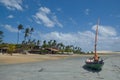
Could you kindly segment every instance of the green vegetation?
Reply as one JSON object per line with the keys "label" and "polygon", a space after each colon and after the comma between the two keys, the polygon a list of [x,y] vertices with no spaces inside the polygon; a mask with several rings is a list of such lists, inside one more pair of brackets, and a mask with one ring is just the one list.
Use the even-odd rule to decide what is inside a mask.
{"label": "green vegetation", "polygon": [[0,45],[2,43],[3,39],[3,33],[4,32],[0,31]]}
{"label": "green vegetation", "polygon": [[19,31],[23,29],[24,29],[22,24],[19,24],[18,27],[18,34],[17,45],[19,42]]}
{"label": "green vegetation", "polygon": [[[83,53],[81,48],[79,47],[78,47],[71,45],[66,45],[61,42],[59,43],[55,40],[48,40],[50,41],[43,40],[43,41],[32,39],[32,35],[34,31],[34,28],[26,28],[24,29],[22,24],[19,24],[17,28],[18,29],[17,38],[17,44],[13,43],[15,44],[7,43],[2,43],[4,42],[3,39],[3,33],[4,32],[0,31],[0,48],[1,52],[6,52],[12,55],[12,53],[16,52],[20,53],[26,50],[26,51],[33,52],[38,51],[36,52],[40,54],[43,53],[56,53],[63,54],[68,53],[81,54]],[[21,41],[19,37],[20,35],[20,31],[23,30],[24,38],[24,39],[21,43],[18,41]]]}
{"label": "green vegetation", "polygon": [[14,44],[8,44],[8,50],[7,51],[9,55],[10,53],[11,57],[14,51],[15,51],[16,47]]}

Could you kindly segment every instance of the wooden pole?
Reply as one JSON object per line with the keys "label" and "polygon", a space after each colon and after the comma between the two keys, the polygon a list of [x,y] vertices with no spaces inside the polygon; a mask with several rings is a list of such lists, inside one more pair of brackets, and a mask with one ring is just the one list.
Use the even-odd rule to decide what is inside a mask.
{"label": "wooden pole", "polygon": [[95,49],[94,50],[95,52],[94,57],[97,62],[98,60],[98,56],[96,47],[97,47],[98,34],[98,30],[99,20],[98,18],[98,21],[96,29],[95,39],[95,43],[94,47]]}

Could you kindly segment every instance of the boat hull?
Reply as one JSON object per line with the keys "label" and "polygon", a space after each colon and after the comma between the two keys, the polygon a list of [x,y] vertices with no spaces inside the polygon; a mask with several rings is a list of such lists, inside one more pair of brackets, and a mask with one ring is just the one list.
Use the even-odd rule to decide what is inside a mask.
{"label": "boat hull", "polygon": [[86,67],[93,69],[100,70],[101,70],[103,65],[104,65],[104,62],[92,62],[90,63],[86,63]]}

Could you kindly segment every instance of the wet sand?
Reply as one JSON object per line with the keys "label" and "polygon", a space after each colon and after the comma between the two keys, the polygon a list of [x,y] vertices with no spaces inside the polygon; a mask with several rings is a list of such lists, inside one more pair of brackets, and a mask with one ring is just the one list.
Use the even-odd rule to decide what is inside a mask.
{"label": "wet sand", "polygon": [[88,56],[82,56],[66,58],[54,60],[38,62],[27,63],[17,64],[1,64],[0,67],[0,80],[120,80],[120,54],[116,54],[114,55],[108,55],[100,56],[103,58],[105,63],[101,71],[97,71],[85,69],[82,67],[85,65],[85,61]]}

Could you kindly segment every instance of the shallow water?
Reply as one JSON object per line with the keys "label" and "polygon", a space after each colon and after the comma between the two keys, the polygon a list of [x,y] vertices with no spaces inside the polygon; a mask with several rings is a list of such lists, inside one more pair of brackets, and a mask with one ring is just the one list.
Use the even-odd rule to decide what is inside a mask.
{"label": "shallow water", "polygon": [[97,71],[87,70],[83,68],[85,61],[87,57],[77,57],[64,59],[60,60],[50,61],[46,61],[33,63],[29,63],[8,65],[0,65],[0,80],[120,80],[120,55],[109,55],[107,56],[102,56],[102,59],[103,57],[105,63],[101,71]]}

